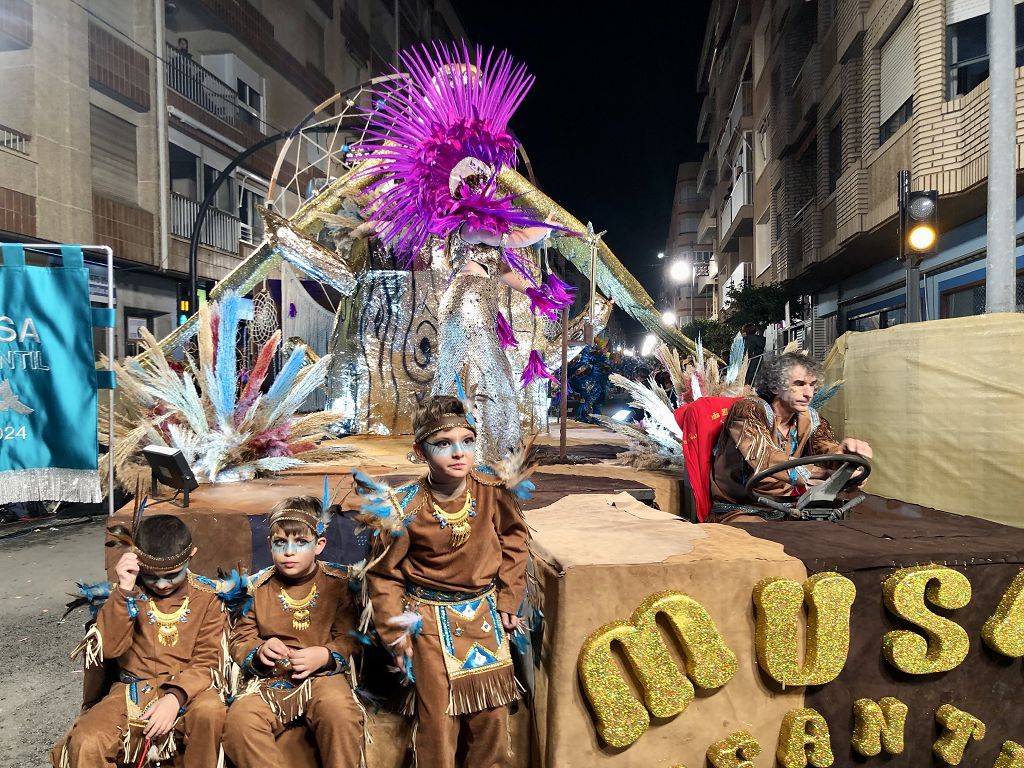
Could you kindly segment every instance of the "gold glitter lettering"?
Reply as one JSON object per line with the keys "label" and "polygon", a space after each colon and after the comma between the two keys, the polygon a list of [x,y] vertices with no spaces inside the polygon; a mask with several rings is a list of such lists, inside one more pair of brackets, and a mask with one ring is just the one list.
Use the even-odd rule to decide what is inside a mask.
{"label": "gold glitter lettering", "polygon": [[959,765],[967,745],[972,740],[978,741],[984,738],[986,729],[984,723],[977,718],[948,704],[944,704],[936,711],[936,720],[946,729],[933,745],[933,752],[941,759],[953,766]]}
{"label": "gold glitter lettering", "polygon": [[969,639],[965,630],[956,623],[934,613],[927,606],[926,601],[946,610],[958,609],[967,605],[971,598],[971,586],[966,576],[950,568],[936,565],[926,565],[898,569],[883,584],[883,595],[886,606],[891,612],[924,630],[928,639],[908,630],[894,630],[885,634],[882,641],[884,655],[892,666],[908,674],[926,674],[952,670],[966,658],[969,647]]}
{"label": "gold glitter lettering", "polygon": [[1024,656],[1024,571],[1017,574],[1002,597],[993,615],[986,620],[982,628],[982,638],[994,650],[1008,657],[1017,658]]}
{"label": "gold glitter lettering", "polygon": [[802,708],[789,711],[783,719],[776,754],[779,764],[785,768],[805,768],[808,764],[820,768],[826,768],[832,765],[835,760],[831,749],[829,728],[823,716],[812,708]]}
{"label": "gold glitter lettering", "polygon": [[[599,628],[584,641],[578,660],[577,668],[584,692],[596,715],[598,735],[610,746],[625,747],[636,741],[649,727],[649,714],[657,717],[669,717],[682,712],[694,697],[694,684],[704,689],[716,688],[725,684],[737,672],[736,656],[724,643],[717,628],[704,607],[684,593],[666,590],[647,597],[634,612],[628,621],[614,621]],[[667,618],[683,648],[686,674],[682,673],[671,656],[656,623],[659,613]],[[643,691],[643,705],[632,693],[613,658],[611,648],[612,642],[618,642]]]}
{"label": "gold glitter lettering", "polygon": [[1024,768],[1024,747],[1012,741],[1005,741],[1002,746],[998,757],[993,765],[993,768]]}
{"label": "gold glitter lettering", "polygon": [[908,712],[908,706],[894,697],[884,697],[878,702],[865,698],[857,700],[854,704],[854,728],[851,741],[853,747],[861,756],[870,757],[879,755],[883,747],[888,754],[902,754],[904,747],[904,738],[906,719]]}
{"label": "gold glitter lettering", "polygon": [[755,768],[753,761],[761,752],[760,745],[753,735],[745,731],[739,731],[711,745],[706,754],[708,760],[714,768]]}
{"label": "gold glitter lettering", "polygon": [[[802,585],[794,580],[772,577],[764,579],[755,586],[753,597],[757,613],[755,642],[759,664],[768,675],[785,686],[822,685],[835,679],[842,670],[848,655],[850,639],[850,612],[857,592],[853,582],[838,573],[825,572],[811,576]],[[798,657],[797,626],[805,602],[808,607],[806,646],[803,664]]]}

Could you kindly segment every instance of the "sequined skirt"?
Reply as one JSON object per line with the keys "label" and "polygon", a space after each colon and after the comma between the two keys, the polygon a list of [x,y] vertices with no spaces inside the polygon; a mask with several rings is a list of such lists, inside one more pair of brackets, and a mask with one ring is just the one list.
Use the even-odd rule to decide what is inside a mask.
{"label": "sequined skirt", "polygon": [[508,358],[497,339],[496,322],[502,285],[490,278],[472,274],[457,274],[442,297],[440,307],[440,334],[438,362],[431,394],[457,395],[456,375],[460,377],[466,390],[476,389],[477,450],[476,459],[478,463],[495,464],[521,441],[521,419],[517,392]]}

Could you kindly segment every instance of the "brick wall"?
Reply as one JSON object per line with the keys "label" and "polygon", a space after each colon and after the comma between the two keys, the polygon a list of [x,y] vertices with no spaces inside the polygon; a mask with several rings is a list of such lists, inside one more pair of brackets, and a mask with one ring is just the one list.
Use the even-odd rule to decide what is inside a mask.
{"label": "brick wall", "polygon": [[154,217],[150,212],[124,203],[108,199],[93,193],[93,220],[95,237],[98,243],[108,245],[114,250],[115,257],[145,264],[155,264],[154,233]]}
{"label": "brick wall", "polygon": [[88,33],[89,45],[89,71],[90,83],[98,89],[141,112],[148,111],[150,107],[149,72],[149,62],[146,56],[103,27],[90,21]]}
{"label": "brick wall", "polygon": [[11,233],[33,237],[37,236],[36,203],[36,198],[5,187],[0,187],[0,229]]}

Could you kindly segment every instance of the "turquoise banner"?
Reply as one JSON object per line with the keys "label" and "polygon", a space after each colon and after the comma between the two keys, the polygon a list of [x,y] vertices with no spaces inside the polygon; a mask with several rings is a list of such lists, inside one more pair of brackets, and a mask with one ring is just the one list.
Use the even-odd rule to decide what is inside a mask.
{"label": "turquoise banner", "polygon": [[98,468],[97,401],[97,375],[92,331],[93,315],[89,300],[88,277],[80,247],[62,247],[63,267],[25,266],[23,246],[2,245],[3,265],[0,269],[0,502],[57,500],[96,503],[102,498]]}

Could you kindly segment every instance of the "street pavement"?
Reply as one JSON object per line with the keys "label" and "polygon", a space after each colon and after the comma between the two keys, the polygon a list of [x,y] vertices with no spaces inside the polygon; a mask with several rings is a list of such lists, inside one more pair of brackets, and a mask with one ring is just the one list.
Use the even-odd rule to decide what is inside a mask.
{"label": "street pavement", "polygon": [[82,520],[35,520],[32,524],[0,527],[0,707],[0,765],[30,768],[49,765],[48,753],[54,743],[66,732],[81,705],[82,662],[69,660],[68,655],[81,638],[85,621],[89,618],[88,608],[80,608],[63,623],[59,622],[77,579],[93,582],[105,580],[103,565],[104,517]]}

